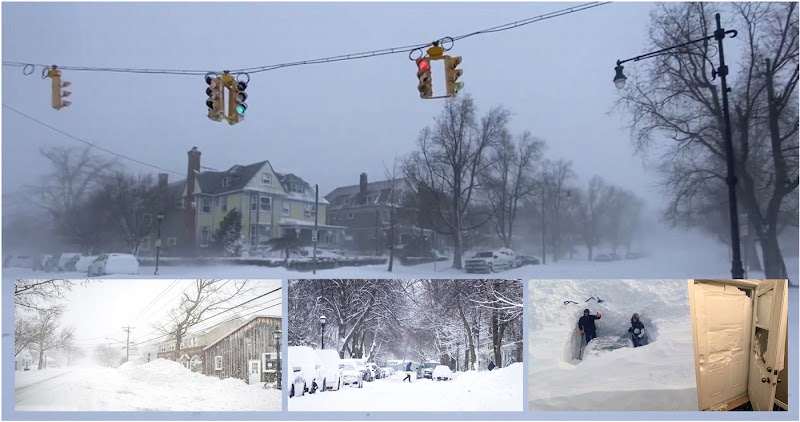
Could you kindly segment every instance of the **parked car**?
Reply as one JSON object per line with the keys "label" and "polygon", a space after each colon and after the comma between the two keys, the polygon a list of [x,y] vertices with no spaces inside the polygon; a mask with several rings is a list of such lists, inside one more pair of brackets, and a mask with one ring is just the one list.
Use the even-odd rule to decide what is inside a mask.
{"label": "parked car", "polygon": [[90,265],[87,272],[89,276],[112,274],[138,274],[139,268],[139,263],[135,256],[128,254],[111,253],[109,254],[102,254]]}
{"label": "parked car", "polygon": [[12,255],[6,257],[3,262],[3,268],[12,267],[17,267],[31,269],[34,265],[34,257],[26,255]]}
{"label": "parked car", "polygon": [[520,264],[520,266],[529,265],[540,265],[540,261],[538,257],[533,256],[529,255],[517,255],[517,260]]}
{"label": "parked car", "polygon": [[448,366],[444,365],[437,365],[432,372],[432,379],[437,381],[444,380],[453,380],[453,374],[451,370]]}
{"label": "parked car", "polygon": [[505,250],[497,250],[495,251],[482,251],[477,253],[471,258],[466,260],[464,266],[467,273],[480,272],[484,272],[489,273],[502,270],[514,268],[516,265],[516,260],[512,251],[510,254]]}
{"label": "parked car", "polygon": [[382,378],[387,378],[391,376],[394,372],[394,370],[390,367],[384,367],[380,368]]}
{"label": "parked car", "polygon": [[439,361],[427,361],[423,363],[422,375],[424,379],[425,378],[432,379],[432,375],[435,368],[439,365]]}
{"label": "parked car", "polygon": [[76,269],[71,267],[70,262],[74,260],[76,264],[80,259],[82,253],[61,253],[58,259],[57,266],[59,270],[64,271],[76,271]]}
{"label": "parked car", "polygon": [[327,389],[334,391],[339,391],[341,384],[341,372],[339,368],[339,362],[340,360],[339,355],[335,349],[323,349],[321,350],[315,350],[315,352],[322,363],[323,367],[322,369],[325,387]]}
{"label": "parked car", "polygon": [[92,263],[99,257],[97,256],[81,256],[75,266],[76,272],[87,272]]}
{"label": "parked car", "polygon": [[599,254],[601,255],[597,255],[594,259],[594,261],[599,262],[610,262],[614,260],[612,256],[609,254]]}
{"label": "parked car", "polygon": [[351,360],[344,359],[340,360],[339,367],[341,374],[341,384],[344,386],[363,388],[363,374],[359,365],[359,364]]}
{"label": "parked car", "polygon": [[377,364],[371,362],[366,364],[366,366],[370,371],[372,373],[373,379],[380,379],[381,377],[381,373],[380,369],[377,365]]}
{"label": "parked car", "polygon": [[291,371],[289,375],[290,384],[289,399],[297,395],[304,396],[306,389],[306,383],[301,365],[293,365],[289,361],[289,368],[291,368]]}
{"label": "parked car", "polygon": [[645,255],[644,253],[632,252],[628,252],[626,255],[626,259],[639,259],[645,257]]}
{"label": "parked car", "polygon": [[313,349],[307,346],[290,346],[288,349],[288,355],[289,367],[299,367],[302,372],[302,376],[304,380],[304,391],[313,394],[318,390],[323,391],[327,387],[323,369],[323,363]]}
{"label": "parked car", "polygon": [[359,370],[362,375],[362,380],[370,382],[374,380],[374,378],[371,372],[367,367],[363,359],[357,359],[350,358],[346,359],[342,359],[341,362],[350,362],[354,363]]}

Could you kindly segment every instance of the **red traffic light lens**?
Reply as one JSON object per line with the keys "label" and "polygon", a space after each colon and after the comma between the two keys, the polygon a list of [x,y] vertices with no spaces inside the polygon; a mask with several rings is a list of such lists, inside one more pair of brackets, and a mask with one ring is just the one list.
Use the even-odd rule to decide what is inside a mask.
{"label": "red traffic light lens", "polygon": [[420,70],[425,71],[427,71],[429,68],[429,63],[426,61],[422,60],[418,62],[418,66]]}

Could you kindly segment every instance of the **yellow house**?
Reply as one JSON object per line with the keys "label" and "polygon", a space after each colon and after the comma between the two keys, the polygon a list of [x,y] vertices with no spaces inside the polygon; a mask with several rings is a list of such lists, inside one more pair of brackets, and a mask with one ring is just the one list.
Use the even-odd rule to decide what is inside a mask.
{"label": "yellow house", "polygon": [[180,216],[183,224],[175,224],[174,220],[169,226],[177,232],[183,232],[183,236],[174,236],[181,239],[184,247],[206,248],[211,244],[214,233],[227,214],[234,208],[241,213],[242,232],[248,245],[261,248],[267,246],[272,238],[281,237],[290,231],[305,245],[310,245],[316,218],[318,230],[318,245],[335,244],[344,237],[344,227],[326,225],[326,211],[329,204],[323,197],[319,197],[319,210],[315,205],[315,187],[294,174],[282,174],[275,171],[268,160],[246,165],[236,165],[225,171],[200,171],[200,152],[194,148],[189,154],[188,183],[182,181],[183,194],[178,197],[175,206],[181,211],[170,214]]}

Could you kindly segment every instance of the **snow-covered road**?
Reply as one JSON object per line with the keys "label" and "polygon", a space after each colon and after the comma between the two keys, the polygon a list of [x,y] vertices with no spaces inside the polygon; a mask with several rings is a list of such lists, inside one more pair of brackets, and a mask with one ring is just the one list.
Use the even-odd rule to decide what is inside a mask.
{"label": "snow-covered road", "polygon": [[339,391],[329,391],[289,399],[289,411],[404,411],[408,412],[431,411],[523,411],[522,395],[523,385],[523,365],[518,362],[500,370],[460,373],[451,381],[433,381],[426,379],[416,379],[412,383],[402,382],[403,373],[396,374],[389,378],[365,383],[362,389],[344,387]]}
{"label": "snow-covered road", "polygon": [[230,379],[221,380],[191,372],[174,362],[158,360],[142,365],[127,364],[119,368],[110,368],[94,366],[79,366],[68,368],[50,368],[42,370],[15,371],[15,410],[20,411],[277,411],[281,409],[281,398],[280,391],[247,384],[240,380]]}

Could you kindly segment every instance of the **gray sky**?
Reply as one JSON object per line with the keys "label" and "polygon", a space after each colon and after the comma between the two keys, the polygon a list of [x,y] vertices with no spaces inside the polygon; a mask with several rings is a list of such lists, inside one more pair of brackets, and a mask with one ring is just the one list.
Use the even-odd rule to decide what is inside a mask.
{"label": "gray sky", "polygon": [[[203,76],[147,75],[67,71],[63,78],[72,82],[72,106],[57,112],[49,107],[49,82],[40,79],[40,68],[26,78],[20,68],[4,67],[2,77],[3,103],[67,132],[117,152],[186,175],[186,152],[194,145],[203,151],[202,165],[223,169],[268,158],[278,172],[292,172],[320,186],[321,196],[340,185],[356,184],[362,170],[374,181],[383,178],[382,163],[413,150],[418,132],[441,111],[442,102],[420,100],[416,90],[416,69],[405,53],[363,60],[296,67],[252,75],[246,121],[234,126],[207,120]],[[234,69],[412,44],[469,32],[561,9],[576,3],[64,3],[2,3],[3,60],[76,66],[188,69]],[[619,115],[607,115],[618,94],[612,82],[615,59],[631,57],[643,51],[652,3],[616,3],[503,32],[468,38],[457,43],[451,53],[462,56],[464,90],[473,96],[481,112],[500,103],[513,111],[512,131],[528,130],[548,142],[547,157],[572,159],[584,185],[593,173],[657,202],[660,197],[651,188],[655,177],[644,173],[641,159],[633,156],[630,138]],[[80,144],[4,109],[2,117],[2,158],[3,188],[6,192],[42,173],[44,164],[37,151],[40,145]],[[128,169],[157,172],[126,161]],[[625,69],[634,74],[636,64]]]}

